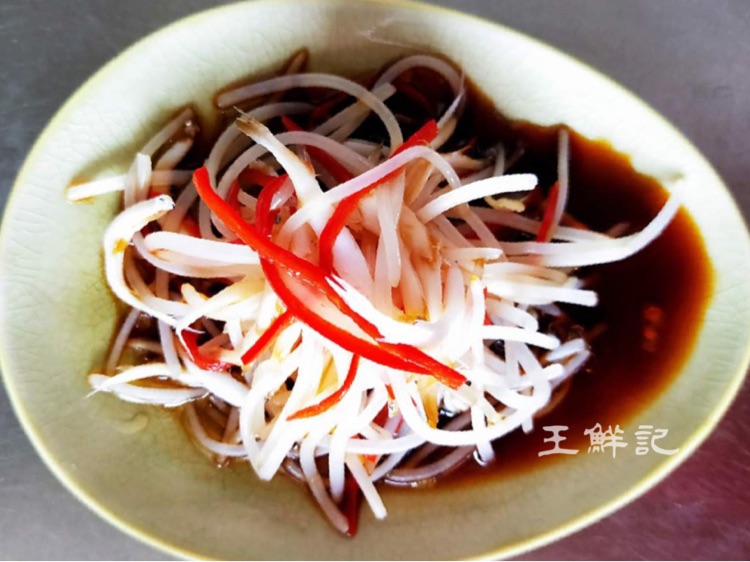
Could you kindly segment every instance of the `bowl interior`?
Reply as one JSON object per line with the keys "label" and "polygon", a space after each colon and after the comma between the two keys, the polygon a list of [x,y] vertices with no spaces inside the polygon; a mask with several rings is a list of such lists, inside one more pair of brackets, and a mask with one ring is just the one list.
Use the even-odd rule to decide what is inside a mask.
{"label": "bowl interior", "polygon": [[[643,103],[596,72],[531,39],[501,27],[444,10],[403,3],[326,0],[314,3],[290,0],[245,3],[210,11],[179,22],[137,44],[98,73],[67,103],[41,137],[18,178],[4,222],[0,247],[0,343],[5,381],[21,421],[48,465],[79,497],[123,529],[179,555],[220,558],[455,558],[509,554],[540,544],[592,521],[637,495],[682,460],[712,428],[736,391],[747,363],[747,341],[750,330],[750,247],[745,226],[725,187],[707,163],[681,135]],[[314,69],[348,74],[375,69],[399,55],[426,50],[447,54],[508,116],[541,124],[566,123],[587,137],[606,139],[619,151],[629,154],[636,168],[669,184],[680,177],[683,200],[702,232],[715,274],[715,290],[694,353],[672,386],[622,427],[631,434],[640,423],[666,428],[680,454],[670,457],[629,455],[615,461],[602,456],[581,455],[502,479],[489,479],[478,485],[383,493],[389,517],[377,523],[365,509],[357,539],[340,539],[322,518],[304,488],[279,477],[269,483],[259,483],[248,468],[240,465],[218,471],[191,445],[170,414],[100,395],[87,399],[86,373],[102,363],[118,318],[118,306],[104,285],[100,247],[104,228],[119,204],[116,196],[74,206],[64,201],[69,182],[124,172],[134,152],[173,111],[188,102],[207,112],[214,92],[229,83],[276,69],[292,52],[303,47],[310,48]]]}

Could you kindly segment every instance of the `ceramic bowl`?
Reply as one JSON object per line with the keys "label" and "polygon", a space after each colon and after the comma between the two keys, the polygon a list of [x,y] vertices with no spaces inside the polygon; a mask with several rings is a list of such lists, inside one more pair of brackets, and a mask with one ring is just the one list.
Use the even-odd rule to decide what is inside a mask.
{"label": "ceramic bowl", "polygon": [[[21,422],[45,462],[74,494],[109,522],[155,546],[185,557],[236,558],[424,559],[509,556],[559,538],[608,514],[654,485],[695,449],[716,424],[738,388],[747,366],[750,316],[750,246],[745,225],[728,191],[707,162],[678,131],[636,97],[590,68],[545,45],[509,29],[450,11],[404,2],[263,0],[212,10],[178,22],[141,41],[103,68],[65,104],[38,140],[17,179],[4,220],[0,245],[0,343],[4,380]],[[63,194],[70,181],[123,172],[133,153],[175,109],[188,102],[208,111],[215,91],[230,82],[275,70],[293,52],[303,46],[311,51],[312,68],[347,74],[374,69],[400,55],[421,49],[444,54],[457,63],[507,116],[544,125],[566,123],[589,138],[608,140],[616,150],[629,154],[636,169],[666,181],[678,175],[684,178],[684,205],[700,228],[715,275],[715,286],[695,348],[673,384],[623,426],[627,432],[644,423],[670,428],[670,443],[680,448],[677,456],[625,456],[614,463],[602,463],[593,455],[581,455],[535,470],[462,487],[442,487],[420,492],[384,491],[389,517],[378,523],[365,509],[357,538],[339,538],[325,521],[303,488],[281,477],[261,484],[243,464],[217,471],[190,443],[169,414],[100,395],[87,400],[86,374],[103,360],[118,318],[118,306],[103,282],[101,247],[102,232],[119,205],[116,195],[78,206],[67,203]]]}

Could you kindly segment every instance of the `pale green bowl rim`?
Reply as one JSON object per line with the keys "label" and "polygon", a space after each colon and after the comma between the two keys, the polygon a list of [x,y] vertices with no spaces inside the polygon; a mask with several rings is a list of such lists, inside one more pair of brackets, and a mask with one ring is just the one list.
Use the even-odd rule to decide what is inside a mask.
{"label": "pale green bowl rim", "polygon": [[[723,395],[699,429],[683,444],[678,453],[664,461],[659,467],[648,474],[629,490],[583,515],[535,537],[499,547],[495,550],[477,555],[474,559],[490,559],[513,556],[541,547],[581,529],[605,517],[643,494],[663,479],[692,453],[708,436],[723,417],[740,388],[750,365],[750,339],[745,344],[744,353],[739,367],[730,379]],[[164,552],[185,558],[201,558],[195,553],[181,548],[126,523],[99,503],[62,470],[48,453],[44,443],[28,419],[20,399],[16,394],[12,381],[4,368],[9,362],[6,356],[7,349],[0,347],[0,369],[12,406],[21,425],[40,457],[55,476],[78,499],[105,520],[127,534]],[[176,26],[189,26],[197,20],[224,10],[231,11],[243,1],[208,9],[182,18],[142,38],[108,62],[75,91],[55,114],[37,139],[15,179],[8,198],[3,217],[7,215],[31,165],[38,157],[45,139],[66,117],[68,112],[87,91],[96,86],[100,79],[133,51],[156,35],[167,34]],[[530,36],[500,24],[475,15],[447,8],[405,0],[365,0],[371,3],[391,5],[397,7],[441,12],[495,26],[507,33],[511,33],[560,52],[555,48]],[[645,102],[594,68],[579,60],[574,60],[614,87],[629,94],[651,109]],[[294,3],[300,0],[251,0],[255,3]],[[672,134],[692,146],[689,140],[668,122]],[[5,220],[0,227],[0,246],[6,235]],[[6,341],[5,327],[0,325],[0,342]],[[733,199],[735,210],[741,217],[741,212]]]}

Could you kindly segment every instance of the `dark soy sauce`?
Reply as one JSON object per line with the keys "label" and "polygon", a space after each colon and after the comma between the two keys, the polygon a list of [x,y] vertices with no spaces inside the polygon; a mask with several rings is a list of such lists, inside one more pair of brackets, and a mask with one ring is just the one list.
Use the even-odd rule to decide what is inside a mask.
{"label": "dark soy sauce", "polygon": [[[543,441],[553,434],[541,427],[555,425],[567,426],[561,447],[586,452],[590,442],[584,431],[598,423],[606,430],[609,425],[624,424],[635,414],[656,399],[670,384],[690,355],[712,293],[713,271],[699,230],[687,211],[682,208],[662,235],[636,255],[623,261],[581,269],[578,274],[587,281],[586,287],[598,293],[600,302],[596,308],[573,306],[562,307],[571,320],[587,331],[599,332],[591,343],[592,357],[561,391],[557,405],[548,412],[536,418],[533,433],[525,434],[519,430],[495,442],[496,461],[486,468],[469,462],[448,477],[450,481],[469,482],[477,477],[506,474],[563,461],[569,456],[559,454],[539,457],[537,453],[553,448],[553,443]],[[599,233],[621,223],[627,223],[626,234],[640,230],[656,215],[669,195],[659,182],[634,170],[628,156],[617,153],[607,142],[590,140],[570,130],[570,188],[567,210],[576,219]],[[470,89],[461,133],[475,140],[479,149],[487,149],[502,141],[509,155],[515,145],[524,147],[524,154],[509,171],[536,173],[542,189],[548,189],[556,179],[558,128],[508,121],[475,89]]]}
{"label": "dark soy sauce", "polygon": [[[599,422],[604,427],[622,425],[658,397],[671,382],[690,355],[713,288],[713,272],[698,228],[685,210],[681,210],[664,233],[641,252],[624,261],[582,269],[578,273],[599,296],[600,304],[594,308],[571,306],[561,307],[576,329],[598,334],[591,342],[592,359],[553,396],[554,407],[535,419],[535,430],[528,435],[519,430],[495,442],[496,460],[487,468],[470,461],[439,482],[470,483],[476,478],[506,475],[563,460],[567,455],[538,456],[539,452],[553,448],[542,440],[552,435],[541,427],[558,424],[568,427],[562,447],[586,450],[590,439],[583,432]],[[570,130],[570,190],[567,210],[574,218],[599,233],[625,222],[625,235],[641,229],[658,213],[668,195],[659,182],[634,170],[628,157],[618,153],[605,142],[589,140]],[[509,173],[531,172],[538,176],[540,193],[546,192],[556,179],[558,127],[540,127],[526,122],[512,122],[500,115],[488,98],[469,84],[460,125],[442,150],[447,151],[472,144],[468,154],[479,158],[502,142],[509,157],[521,146],[524,154],[509,168]],[[441,116],[453,98],[449,85],[431,71],[416,69],[401,75],[395,82],[398,91],[387,103],[398,117],[406,138],[427,120]],[[349,98],[318,89],[292,90],[283,99],[311,101],[318,109],[299,121],[309,130],[346,105]],[[204,128],[188,160],[198,166],[206,156],[216,134],[235,114],[222,113],[201,120]],[[352,136],[377,142],[388,142],[384,128],[376,117],[369,117]],[[371,87],[376,75],[353,77],[363,84]],[[498,230],[498,238],[519,235]],[[271,127],[278,131],[279,123],[271,122]],[[530,214],[539,219],[532,206]]]}

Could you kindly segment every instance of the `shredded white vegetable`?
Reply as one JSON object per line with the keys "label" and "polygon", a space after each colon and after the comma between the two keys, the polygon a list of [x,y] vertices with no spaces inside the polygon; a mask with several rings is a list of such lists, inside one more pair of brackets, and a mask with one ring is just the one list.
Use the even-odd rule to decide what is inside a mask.
{"label": "shredded white vegetable", "polygon": [[[89,375],[92,394],[109,393],[129,402],[184,408],[186,423],[196,442],[220,463],[233,458],[249,463],[261,479],[269,480],[282,469],[304,481],[333,526],[344,534],[351,530],[346,495],[359,489],[376,519],[388,515],[376,483],[411,486],[431,481],[475,458],[484,464],[494,461],[493,441],[517,429],[532,431],[535,415],[548,405],[556,388],[583,367],[592,354],[587,334],[553,332],[549,324],[567,319],[560,304],[594,307],[599,295],[572,268],[626,259],[663,233],[680,206],[674,195],[642,231],[618,237],[568,225],[570,132],[559,129],[556,204],[526,213],[538,176],[505,173],[523,154],[522,147],[508,154],[502,143],[483,153],[470,145],[456,149],[454,135],[462,117],[465,84],[461,73],[441,58],[415,54],[385,69],[370,89],[338,76],[298,72],[304,57],[290,66],[292,73],[221,93],[217,104],[223,108],[250,101],[259,104],[244,113],[217,138],[205,161],[206,180],[183,163],[199,128],[193,110],[185,109],[145,144],[126,174],[72,186],[66,196],[72,201],[121,191],[124,207],[107,228],[103,241],[106,279],[115,296],[131,307],[113,343],[104,372]],[[418,67],[441,76],[452,92],[427,137],[410,141],[390,100],[398,99],[400,80]],[[315,103],[282,100],[287,91],[332,89],[350,96],[325,115],[317,115]],[[285,130],[279,116],[297,115],[304,130]],[[497,240],[496,225],[519,236]]]}

